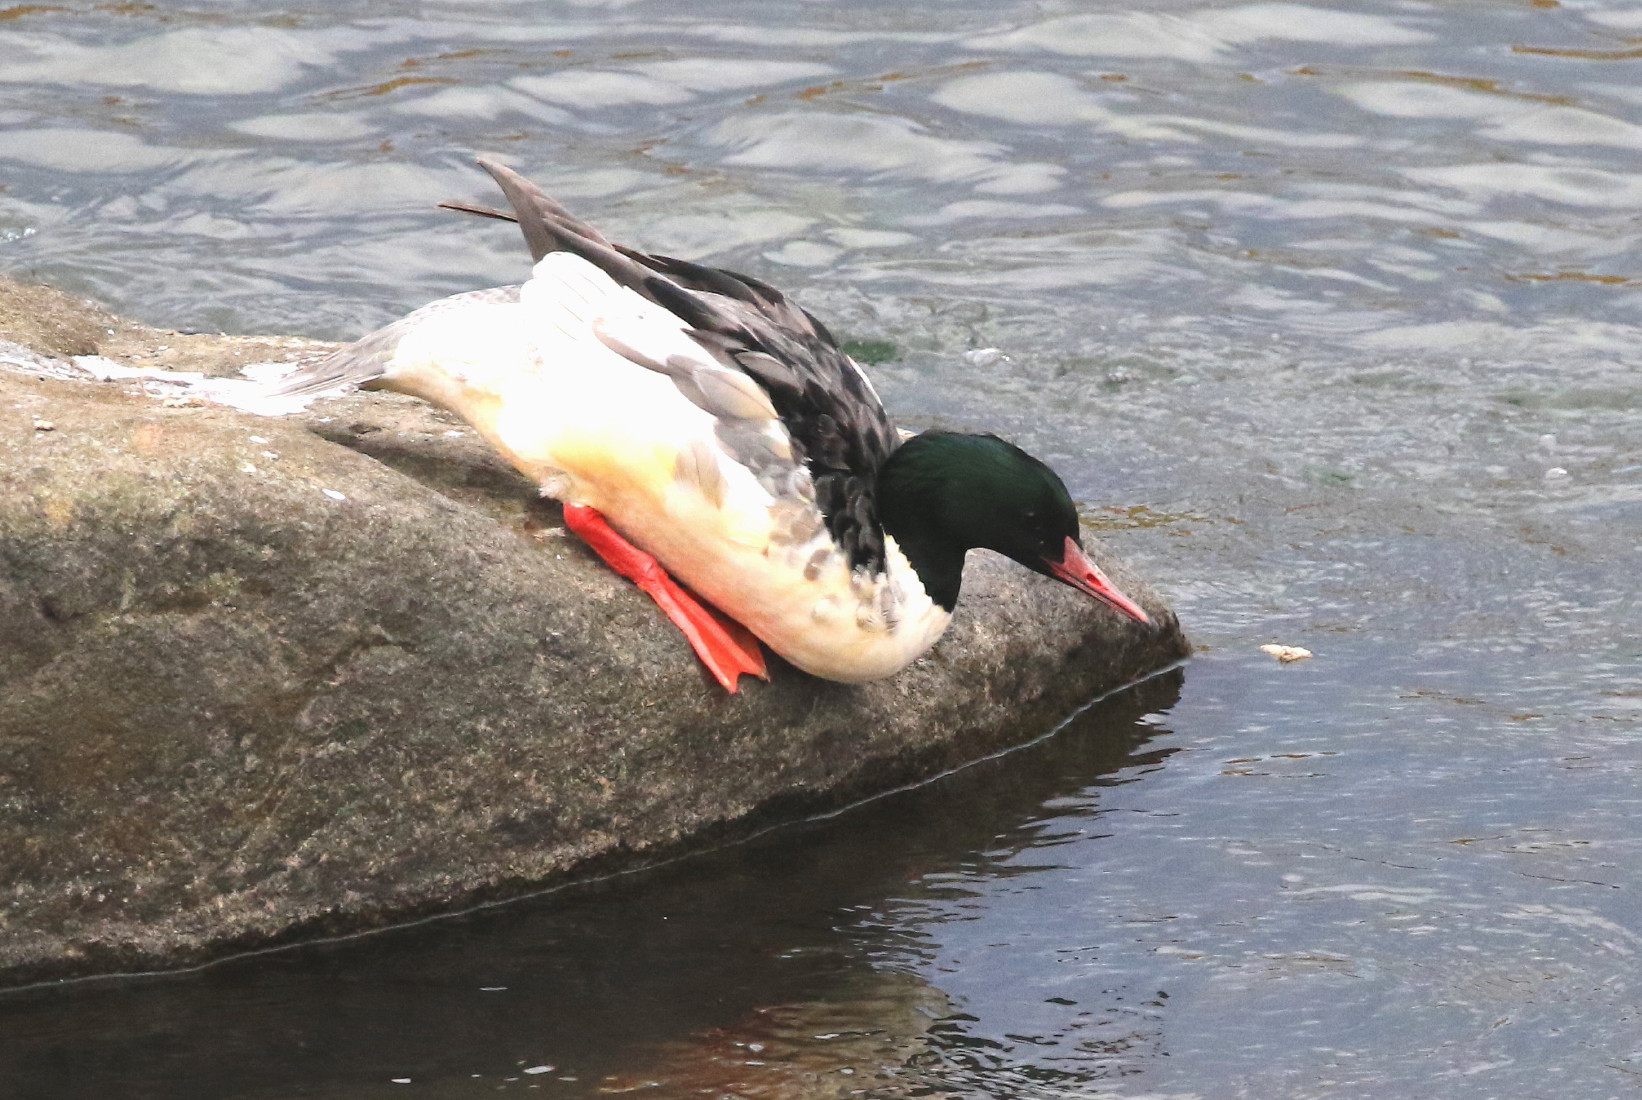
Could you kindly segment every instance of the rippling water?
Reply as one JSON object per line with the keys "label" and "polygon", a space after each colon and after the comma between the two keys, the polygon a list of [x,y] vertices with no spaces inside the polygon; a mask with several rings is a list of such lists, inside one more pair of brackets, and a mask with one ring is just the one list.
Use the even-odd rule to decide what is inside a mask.
{"label": "rippling water", "polygon": [[[0,997],[0,1078],[5,1096],[326,1097],[636,1090],[644,1095],[1269,1096],[1603,1097],[1631,1092],[1642,1069],[1642,840],[1642,551],[1642,79],[1642,10],[1623,0],[1466,0],[1320,4],[730,3],[318,2],[27,4],[0,9],[0,270],[57,283],[171,327],[353,336],[439,294],[519,279],[526,263],[511,230],[433,211],[440,197],[492,198],[470,155],[497,153],[622,240],[749,270],[791,289],[872,357],[886,400],[906,424],[996,428],[1058,465],[1095,524],[1175,600],[1203,652],[1183,675],[1094,707],[1049,741],[916,792],[716,856],[459,921],[165,979]],[[1279,668],[1255,649],[1268,640],[1309,646],[1314,660]]]}

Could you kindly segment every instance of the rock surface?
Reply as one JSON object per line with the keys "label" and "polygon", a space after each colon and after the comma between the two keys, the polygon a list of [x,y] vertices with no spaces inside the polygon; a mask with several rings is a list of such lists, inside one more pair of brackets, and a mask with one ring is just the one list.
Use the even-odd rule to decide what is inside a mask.
{"label": "rock surface", "polygon": [[1093,544],[1092,556],[1160,622],[1148,631],[1002,559],[973,555],[955,625],[931,654],[892,680],[854,687],[818,681],[773,660],[772,679],[725,696],[645,599],[564,534],[559,514],[452,417],[396,395],[359,395],[326,403],[305,420],[272,420],[156,399],[138,382],[98,382],[59,356],[98,353],[128,364],[232,373],[245,362],[327,350],[306,340],[168,334],[121,321],[57,292],[0,282],[0,351],[0,984],[193,964],[232,952],[365,928],[505,897],[670,854],[906,784],[1040,734],[1088,699],[1178,660],[1188,647],[1164,603]]}

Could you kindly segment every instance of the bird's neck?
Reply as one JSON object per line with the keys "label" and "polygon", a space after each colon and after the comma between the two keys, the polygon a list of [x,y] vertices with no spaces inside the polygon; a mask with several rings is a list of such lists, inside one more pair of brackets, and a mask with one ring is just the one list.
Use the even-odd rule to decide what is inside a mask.
{"label": "bird's neck", "polygon": [[950,614],[955,607],[959,596],[966,551],[960,548],[954,548],[950,542],[931,536],[915,524],[900,524],[885,518],[884,529],[905,556],[924,591],[931,601]]}
{"label": "bird's neck", "polygon": [[930,600],[948,612],[954,611],[959,595],[967,546],[951,536],[943,513],[942,488],[938,473],[927,466],[920,437],[914,437],[895,451],[880,470],[877,487],[880,522],[905,556]]}

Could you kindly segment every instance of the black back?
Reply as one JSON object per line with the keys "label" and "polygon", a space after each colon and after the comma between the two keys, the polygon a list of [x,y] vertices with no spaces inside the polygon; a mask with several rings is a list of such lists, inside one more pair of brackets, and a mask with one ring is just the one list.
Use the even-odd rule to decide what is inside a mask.
{"label": "black back", "polygon": [[880,469],[899,441],[884,409],[854,362],[842,351],[824,325],[772,287],[756,278],[669,257],[644,254],[613,243],[521,176],[500,164],[481,159],[477,162],[495,179],[512,205],[512,214],[459,203],[441,204],[454,209],[518,222],[535,261],[554,251],[567,251],[594,264],[617,282],[676,315],[691,327],[690,334],[722,364],[750,376],[767,394],[791,437],[795,458],[808,468],[828,531],[853,567],[878,572],[885,568],[885,543],[877,508],[876,485]]}

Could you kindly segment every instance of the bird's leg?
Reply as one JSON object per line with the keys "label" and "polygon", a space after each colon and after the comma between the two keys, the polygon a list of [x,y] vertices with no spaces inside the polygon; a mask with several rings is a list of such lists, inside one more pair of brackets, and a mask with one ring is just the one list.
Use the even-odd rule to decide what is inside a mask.
{"label": "bird's leg", "polygon": [[699,658],[727,691],[737,693],[739,676],[744,673],[769,679],[759,641],[742,625],[694,596],[670,577],[654,557],[631,544],[609,525],[599,510],[580,504],[564,505],[565,524],[589,545],[612,569],[632,581],[650,596],[684,635]]}

